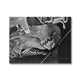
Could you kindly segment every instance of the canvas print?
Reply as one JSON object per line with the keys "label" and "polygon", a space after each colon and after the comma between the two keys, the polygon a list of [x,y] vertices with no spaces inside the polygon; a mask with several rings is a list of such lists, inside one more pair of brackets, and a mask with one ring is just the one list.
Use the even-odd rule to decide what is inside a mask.
{"label": "canvas print", "polygon": [[63,64],[67,64],[65,63],[70,64],[71,62],[71,21],[72,23],[71,17],[53,17],[55,16],[48,17],[50,16],[42,17],[41,16],[35,17],[36,16],[30,17],[31,16],[28,16],[24,17],[9,17],[9,62],[12,64],[24,64],[22,63],[27,64],[37,64],[35,63],[40,64],[58,64],[62,63]]}

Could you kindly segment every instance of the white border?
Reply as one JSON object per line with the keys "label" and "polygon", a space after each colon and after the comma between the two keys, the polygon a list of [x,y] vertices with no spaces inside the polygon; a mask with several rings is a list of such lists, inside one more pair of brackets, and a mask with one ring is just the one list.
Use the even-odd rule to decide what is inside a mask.
{"label": "white border", "polygon": [[[79,0],[47,0],[12,0],[1,0],[0,3],[0,35],[0,43],[1,41],[0,48],[0,80],[61,80],[80,80],[80,44],[79,46],[80,40],[80,22],[80,11],[79,13],[80,8],[80,4]],[[27,64],[25,65],[17,65],[19,64],[13,65],[9,64],[9,17],[12,16],[30,16],[71,16],[72,18],[72,64],[68,64],[48,65],[32,65]]]}

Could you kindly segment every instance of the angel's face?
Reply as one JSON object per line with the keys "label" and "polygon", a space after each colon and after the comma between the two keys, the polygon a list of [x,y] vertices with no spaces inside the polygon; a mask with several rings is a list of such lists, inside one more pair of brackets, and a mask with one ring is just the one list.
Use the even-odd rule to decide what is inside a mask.
{"label": "angel's face", "polygon": [[[18,24],[14,25],[14,27],[18,26],[17,27],[15,31],[16,32],[11,33],[10,36],[10,57],[12,58],[16,57],[20,57],[32,55],[45,55],[47,54],[53,49],[60,39],[60,31],[59,27],[51,23],[47,24],[33,26],[27,26],[27,24],[25,23],[28,23],[24,21],[26,20],[21,20],[20,18],[18,22],[18,20],[17,18],[17,23]],[[30,32],[29,33],[27,32],[28,30],[29,29]],[[27,29],[26,29],[27,27],[29,28]],[[16,21],[15,19],[14,21],[15,21]],[[15,24],[16,22],[14,22]]]}

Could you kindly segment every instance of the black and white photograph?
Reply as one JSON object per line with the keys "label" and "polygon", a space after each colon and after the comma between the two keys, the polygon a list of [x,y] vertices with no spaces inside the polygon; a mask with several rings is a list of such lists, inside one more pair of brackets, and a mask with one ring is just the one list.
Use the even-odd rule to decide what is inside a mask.
{"label": "black and white photograph", "polygon": [[36,17],[32,16],[34,17],[9,17],[9,61],[12,65],[13,64],[21,63],[19,64],[26,63],[24,64],[28,63],[32,63],[37,64],[35,63],[42,64],[56,64],[60,63],[64,64],[68,63],[66,64],[71,64],[71,21],[72,23],[71,17],[51,17],[53,16],[49,17],[50,16],[42,17]]}

